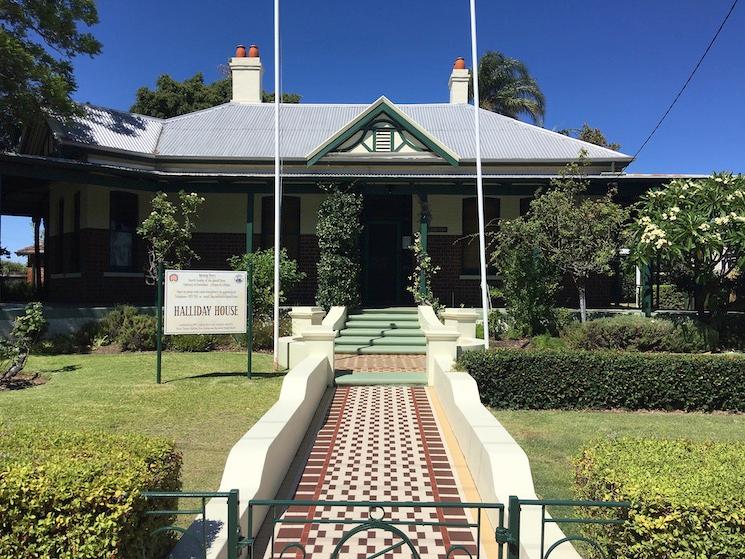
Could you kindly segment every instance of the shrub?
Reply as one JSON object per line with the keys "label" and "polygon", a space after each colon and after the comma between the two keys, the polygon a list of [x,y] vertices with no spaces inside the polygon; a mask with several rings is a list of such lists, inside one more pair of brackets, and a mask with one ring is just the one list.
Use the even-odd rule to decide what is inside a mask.
{"label": "shrub", "polygon": [[193,334],[187,335],[168,336],[168,345],[173,351],[186,352],[205,352],[212,351],[217,345],[219,341],[218,337],[214,335]]}
{"label": "shrub", "polygon": [[621,513],[625,524],[606,526],[590,525],[584,533],[612,552],[608,556],[634,559],[728,557],[745,557],[745,442],[695,442],[683,440],[650,440],[625,438],[617,440],[600,442],[584,450],[576,463],[576,487],[579,499],[629,501],[632,509]]}
{"label": "shrub", "polygon": [[[143,540],[143,535],[173,522],[173,517],[145,516],[146,503],[140,492],[147,490],[180,490],[181,458],[170,442],[133,435],[114,435],[101,432],[79,433],[25,429],[0,431],[0,557],[54,557],[60,559],[82,559],[146,557],[162,557],[173,542],[168,535]],[[165,501],[157,503],[159,507],[172,510],[177,503]]]}
{"label": "shrub", "polygon": [[[252,273],[253,314],[256,319],[271,319],[273,315],[274,299],[274,249],[266,249],[229,258],[228,263],[232,269]],[[285,294],[293,289],[305,278],[306,274],[298,270],[297,262],[287,256],[286,250],[282,248],[280,252],[280,304],[284,303],[286,299]]]}
{"label": "shrub", "polygon": [[362,208],[362,198],[360,194],[344,190],[337,185],[318,185],[329,194],[321,203],[318,213],[317,230],[319,249],[317,291],[317,303],[327,310],[332,306],[341,305],[351,308],[359,306],[361,300],[360,289],[360,255],[359,240],[362,230],[360,219]]}
{"label": "shrub", "polygon": [[0,385],[11,382],[24,368],[28,358],[37,340],[46,327],[46,321],[44,317],[41,303],[34,302],[26,305],[23,313],[14,319],[12,328],[9,337],[0,339]]}
{"label": "shrub", "polygon": [[576,409],[589,408],[606,409],[621,408],[630,409],[703,410],[745,411],[745,357],[728,355],[687,355],[634,353],[630,352],[506,350],[467,352],[460,358],[459,366],[470,373],[477,382],[481,396],[486,404],[498,408],[529,409]]}
{"label": "shrub", "polygon": [[156,349],[157,331],[157,323],[155,317],[148,315],[137,315],[121,326],[117,339],[124,351],[146,351]]}
{"label": "shrub", "polygon": [[657,352],[664,351],[680,353],[702,352],[708,349],[706,330],[687,319],[674,322],[664,319],[652,319],[637,315],[618,315],[618,316],[596,319],[566,330],[564,336],[570,346],[581,349],[594,350],[622,350],[648,352]]}
{"label": "shrub", "polygon": [[678,310],[687,310],[689,307],[689,295],[683,291],[679,290],[675,285],[669,284],[663,284],[659,286],[659,297],[656,305],[661,309]]}
{"label": "shrub", "polygon": [[132,321],[139,313],[135,307],[124,305],[120,305],[105,314],[99,323],[99,334],[106,337],[111,342],[118,340],[120,331],[124,326]]}
{"label": "shrub", "polygon": [[556,331],[553,305],[560,281],[560,275],[557,270],[544,256],[536,246],[535,240],[537,236],[536,224],[523,218],[518,218],[502,224],[499,230],[494,236],[494,251],[490,257],[504,286],[497,294],[504,298],[507,314],[509,318],[511,334],[515,337],[523,337]]}

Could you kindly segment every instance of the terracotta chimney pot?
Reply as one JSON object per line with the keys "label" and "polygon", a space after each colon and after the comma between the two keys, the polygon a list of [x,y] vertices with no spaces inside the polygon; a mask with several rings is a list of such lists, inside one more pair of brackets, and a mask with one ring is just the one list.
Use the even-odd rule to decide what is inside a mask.
{"label": "terracotta chimney pot", "polygon": [[454,64],[453,68],[455,69],[459,69],[461,70],[466,68],[466,66],[465,61],[463,57],[457,57]]}
{"label": "terracotta chimney pot", "polygon": [[237,45],[235,53],[235,57],[238,58],[246,57],[246,50],[244,45]]}
{"label": "terracotta chimney pot", "polygon": [[251,58],[259,58],[259,50],[257,46],[258,45],[252,44],[249,48],[248,53],[248,57]]}

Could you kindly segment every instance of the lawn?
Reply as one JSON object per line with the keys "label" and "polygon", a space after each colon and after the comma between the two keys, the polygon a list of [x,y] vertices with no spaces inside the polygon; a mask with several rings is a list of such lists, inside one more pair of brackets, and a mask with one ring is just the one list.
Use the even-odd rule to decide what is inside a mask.
{"label": "lawn", "polygon": [[[48,380],[45,384],[21,390],[0,392],[0,426],[31,425],[73,429],[100,429],[113,432],[132,432],[164,437],[175,442],[184,459],[182,477],[184,490],[217,490],[229,448],[276,402],[284,374],[267,372],[256,374],[251,381],[245,377],[246,353],[215,352],[210,353],[165,353],[163,357],[163,384],[157,386],[154,381],[155,353],[138,353],[43,356],[32,356],[26,370],[40,373]],[[271,371],[271,355],[253,354],[254,371]]]}
{"label": "lawn", "polygon": [[530,460],[536,491],[540,498],[559,499],[573,498],[573,468],[572,461],[586,444],[594,439],[619,436],[633,436],[659,438],[688,438],[698,440],[745,440],[745,415],[713,414],[672,412],[538,411],[493,410],[494,414],[526,452]]}

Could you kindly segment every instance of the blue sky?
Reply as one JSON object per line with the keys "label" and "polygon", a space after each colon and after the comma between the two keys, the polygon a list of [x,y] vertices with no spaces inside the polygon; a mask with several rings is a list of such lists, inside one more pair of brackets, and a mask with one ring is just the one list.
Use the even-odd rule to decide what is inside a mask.
{"label": "blue sky", "polygon": [[[584,121],[602,129],[610,140],[622,144],[622,151],[633,154],[681,86],[731,4],[731,0],[628,0],[621,2],[567,0],[553,1],[479,0],[479,51],[498,50],[524,61],[547,96],[546,128],[580,127]],[[344,1],[282,0],[283,90],[301,93],[304,102],[369,102],[384,94],[396,102],[447,102],[447,81],[455,56],[464,56],[470,65],[468,0]],[[76,60],[77,100],[128,110],[138,86],[152,86],[159,75],[165,72],[180,80],[201,71],[209,82],[220,77],[220,70],[239,43],[258,43],[265,67],[264,88],[272,90],[273,1],[196,1],[98,0],[101,23],[93,31],[103,44],[103,53],[96,58]],[[745,28],[745,5],[738,5],[707,59],[665,123],[629,170],[636,172],[684,172],[707,173],[718,169],[745,173],[745,59],[739,29]],[[14,249],[31,242],[31,230],[26,219],[4,217],[2,243]]]}

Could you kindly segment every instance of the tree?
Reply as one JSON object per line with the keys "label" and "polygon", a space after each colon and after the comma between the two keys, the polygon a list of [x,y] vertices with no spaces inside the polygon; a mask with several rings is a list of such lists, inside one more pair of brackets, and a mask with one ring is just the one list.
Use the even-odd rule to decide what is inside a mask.
{"label": "tree", "polygon": [[[229,102],[231,98],[231,78],[220,79],[210,84],[205,84],[203,74],[198,73],[182,82],[174,80],[171,76],[164,74],[159,77],[154,90],[144,87],[139,88],[136,93],[136,100],[130,110],[139,114],[161,118],[169,118],[208,108]],[[300,95],[293,93],[283,93],[281,102],[288,103],[300,103]],[[273,102],[275,94],[263,92],[262,97],[264,102]]]}
{"label": "tree", "polygon": [[361,301],[360,286],[360,252],[359,241],[362,230],[360,220],[362,209],[362,195],[334,184],[318,186],[329,194],[321,203],[318,213],[317,234],[319,247],[317,301],[319,305],[327,310],[332,306],[345,306],[352,308],[359,306]]}
{"label": "tree", "polygon": [[551,181],[551,188],[538,196],[531,202],[528,220],[535,226],[536,244],[544,256],[560,271],[571,278],[578,292],[582,323],[587,320],[586,303],[587,281],[591,275],[610,275],[613,271],[613,264],[618,257],[621,246],[621,234],[629,212],[611,199],[615,193],[612,189],[603,197],[594,199],[584,195],[589,185],[584,170],[586,153],[582,152],[579,162],[573,162],[563,169],[559,177]]}
{"label": "tree", "polygon": [[80,31],[79,25],[92,26],[99,22],[94,0],[58,0],[51,2],[32,0],[0,0],[0,149],[9,150],[15,148],[22,129],[41,119],[51,116],[66,118],[79,113],[80,109],[70,97],[77,88],[73,74],[72,59],[80,55],[95,56],[101,51],[101,44],[88,32]]}
{"label": "tree", "polygon": [[559,130],[559,133],[590,143],[616,151],[620,150],[621,144],[608,142],[605,136],[599,128],[591,128],[588,123],[584,123],[581,129],[565,129]]}
{"label": "tree", "polygon": [[[545,98],[535,79],[531,76],[525,64],[518,60],[507,56],[498,51],[489,51],[481,57],[479,64],[479,74],[480,106],[484,109],[517,119],[524,115],[537,124],[542,124],[545,113]],[[471,87],[470,97],[473,98],[473,92]]]}
{"label": "tree", "polygon": [[636,218],[628,228],[632,260],[643,267],[659,257],[661,263],[669,268],[678,287],[693,292],[695,308],[700,319],[704,319],[707,306],[716,313],[725,314],[730,296],[745,269],[745,177],[728,173],[716,173],[705,179],[675,179],[661,188],[646,192],[636,207]]}
{"label": "tree", "polygon": [[[238,256],[234,256],[228,259],[228,263],[233,270],[246,271],[252,275],[252,288],[253,310],[254,316],[261,321],[272,321],[274,302],[274,249],[270,248]],[[306,277],[305,273],[298,270],[298,266],[296,261],[288,257],[286,249],[282,248],[280,252],[280,284],[281,288],[279,300],[282,305],[286,300],[285,294],[293,289]]]}
{"label": "tree", "polygon": [[190,246],[192,235],[196,227],[195,220],[204,199],[195,193],[186,193],[182,190],[178,194],[178,206],[169,200],[167,194],[159,191],[152,200],[152,210],[136,231],[146,242],[148,246],[148,260],[146,274],[146,280],[148,284],[152,285],[157,281],[159,265],[177,269],[187,265],[193,259],[199,258]]}

